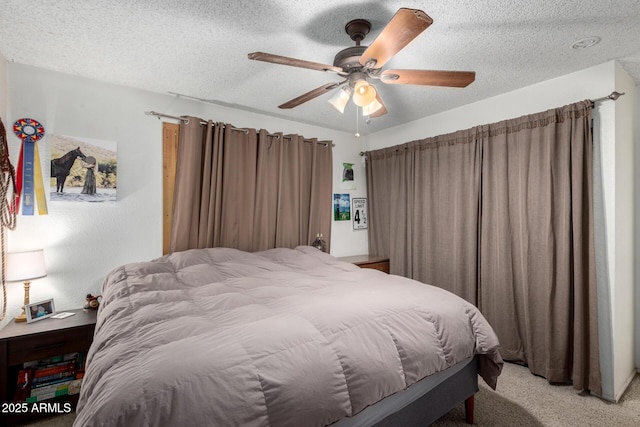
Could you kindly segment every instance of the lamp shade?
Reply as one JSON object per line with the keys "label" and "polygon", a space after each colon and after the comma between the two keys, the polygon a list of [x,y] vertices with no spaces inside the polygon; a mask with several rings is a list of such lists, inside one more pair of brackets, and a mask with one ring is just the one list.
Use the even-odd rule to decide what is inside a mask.
{"label": "lamp shade", "polygon": [[363,107],[369,104],[376,99],[377,94],[375,88],[367,83],[365,80],[359,80],[354,84],[354,89],[353,100],[356,105]]}
{"label": "lamp shade", "polygon": [[43,249],[36,250],[23,252],[11,252],[7,253],[6,264],[6,275],[5,279],[7,282],[26,281],[47,276]]}
{"label": "lamp shade", "polygon": [[330,98],[328,102],[337,110],[341,113],[344,113],[344,110],[350,98],[351,93],[351,89],[349,86],[345,86],[339,90],[337,90],[335,94]]}
{"label": "lamp shade", "polygon": [[362,113],[364,116],[368,116],[374,113],[379,110],[382,106],[382,104],[376,99],[375,98],[372,102],[362,107]]}

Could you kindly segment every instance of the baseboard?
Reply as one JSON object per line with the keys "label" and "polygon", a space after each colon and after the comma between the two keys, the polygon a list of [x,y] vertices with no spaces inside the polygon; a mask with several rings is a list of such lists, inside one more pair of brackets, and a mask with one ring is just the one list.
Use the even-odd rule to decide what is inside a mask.
{"label": "baseboard", "polygon": [[632,370],[629,376],[625,381],[620,389],[620,391],[616,393],[614,402],[617,403],[620,399],[628,387],[635,377],[635,375],[639,372],[636,370]]}

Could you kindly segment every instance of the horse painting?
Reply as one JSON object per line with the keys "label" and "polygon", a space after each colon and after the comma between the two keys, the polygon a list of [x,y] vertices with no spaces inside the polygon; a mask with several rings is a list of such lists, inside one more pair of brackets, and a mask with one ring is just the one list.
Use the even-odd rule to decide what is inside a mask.
{"label": "horse painting", "polygon": [[51,160],[51,177],[56,179],[56,192],[62,193],[63,191],[65,181],[75,160],[79,158],[83,160],[87,157],[81,152],[79,147],[70,151],[58,158]]}

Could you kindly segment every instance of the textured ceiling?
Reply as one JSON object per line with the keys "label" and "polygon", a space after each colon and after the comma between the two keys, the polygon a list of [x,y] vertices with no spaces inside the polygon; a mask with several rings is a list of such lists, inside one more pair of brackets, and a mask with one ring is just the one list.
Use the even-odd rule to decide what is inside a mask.
{"label": "textured ceiling", "polygon": [[[356,108],[351,102],[342,116],[327,103],[331,94],[326,94],[290,110],[277,109],[278,105],[326,83],[342,81],[338,75],[323,72],[249,60],[247,53],[260,51],[332,65],[336,52],[355,44],[344,31],[345,24],[352,19],[363,18],[372,22],[373,29],[362,44],[370,44],[400,7],[422,9],[433,19],[434,23],[386,64],[384,68],[470,70],[476,72],[476,81],[465,89],[377,84],[389,113],[360,126],[362,133],[370,133],[615,59],[640,85],[640,0],[517,1],[493,0],[373,1],[309,0],[81,0],[0,0],[0,50],[7,60],[94,79],[164,93],[171,92],[209,100],[218,104],[350,132],[354,129]],[[591,36],[601,37],[602,41],[594,47],[577,51],[570,47],[575,40]]]}

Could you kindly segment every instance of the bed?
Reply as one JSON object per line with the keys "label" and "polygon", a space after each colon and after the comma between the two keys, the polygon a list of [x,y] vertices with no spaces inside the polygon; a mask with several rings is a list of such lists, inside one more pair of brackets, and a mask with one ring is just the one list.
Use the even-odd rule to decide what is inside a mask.
{"label": "bed", "polygon": [[280,248],[251,253],[228,248],[197,249],[174,253],[149,262],[127,264],[112,271],[104,280],[95,334],[89,353],[74,426],[163,426],[170,425],[261,426],[334,426],[338,427],[428,424],[465,400],[469,411],[479,376],[494,389],[502,367],[496,335],[479,311],[471,304],[440,288],[346,263],[307,245],[292,249]]}

